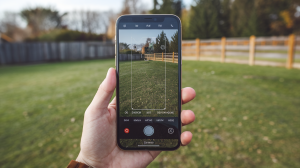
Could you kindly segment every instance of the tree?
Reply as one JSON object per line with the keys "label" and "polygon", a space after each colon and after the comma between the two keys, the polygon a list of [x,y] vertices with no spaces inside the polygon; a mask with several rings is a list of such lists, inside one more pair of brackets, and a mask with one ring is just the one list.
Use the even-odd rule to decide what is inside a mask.
{"label": "tree", "polygon": [[296,15],[297,11],[297,8],[300,8],[300,1],[298,0],[256,0],[257,15],[259,19],[258,20],[259,29],[263,31],[266,35],[287,35],[292,33],[300,29],[299,25],[300,17]]}
{"label": "tree", "polygon": [[120,44],[119,42],[119,48],[120,52],[122,50],[129,50],[130,48],[129,49],[130,44],[125,43],[121,42]]}
{"label": "tree", "polygon": [[191,14],[191,10],[183,9],[182,12],[181,20],[182,28],[182,38],[185,39],[194,39],[194,38],[191,32],[190,31],[190,24],[189,26],[190,22]]}
{"label": "tree", "polygon": [[235,0],[232,4],[231,14],[230,15],[231,27],[231,31],[232,35],[238,37],[242,36],[247,37],[251,35],[261,36],[280,35],[287,35],[298,29],[299,24],[297,24],[300,18],[300,17],[296,18],[296,9],[300,4],[300,0]]}
{"label": "tree", "polygon": [[94,33],[98,34],[105,31],[107,27],[107,20],[105,19],[106,15],[105,16],[102,12],[86,10],[82,10],[80,11],[73,11],[68,14],[68,16],[66,16],[64,20],[68,27],[69,28],[75,30],[73,29],[80,31],[88,33]]}
{"label": "tree", "polygon": [[109,12],[106,18],[108,18],[106,29],[107,37],[111,39],[114,38],[115,34],[115,26],[117,18],[122,15],[129,14],[144,14],[147,12],[145,6],[142,2],[141,0],[124,0],[123,3],[123,7],[120,13],[114,14],[113,12]]}
{"label": "tree", "polygon": [[18,21],[18,13],[10,12],[4,12],[4,16],[2,20],[0,22],[0,32],[5,33],[10,37],[12,37],[15,31],[19,28]]}
{"label": "tree", "polygon": [[151,38],[146,38],[146,40],[144,44],[140,44],[143,46],[142,53],[142,54],[147,53],[145,54],[150,54],[154,52],[154,45],[155,45]]}
{"label": "tree", "polygon": [[158,7],[158,3],[157,0],[153,0],[153,2],[154,6],[153,11],[156,11]]}
{"label": "tree", "polygon": [[167,52],[167,54],[170,50],[169,46],[170,48],[170,46],[168,38],[167,38],[165,33],[164,32],[163,30],[157,37],[156,39],[156,43],[154,45],[154,52],[157,53]]}
{"label": "tree", "polygon": [[0,33],[4,33],[9,37],[13,39],[13,41],[23,41],[28,35],[27,31],[21,28],[20,24],[19,24],[21,19],[19,13],[11,12],[4,12],[4,17],[1,19],[0,24]]}
{"label": "tree", "polygon": [[248,37],[252,35],[257,35],[260,33],[258,29],[258,25],[257,21],[258,21],[257,15],[257,11],[255,5],[255,0],[235,0],[232,5],[232,10],[230,18],[232,26],[231,32],[233,36],[237,36]]}
{"label": "tree", "polygon": [[231,0],[221,0],[221,5],[220,18],[221,16],[220,24],[220,28],[223,36],[228,37],[230,36],[230,29],[231,25],[230,21],[231,5]]}
{"label": "tree", "polygon": [[170,48],[169,52],[173,52],[178,53],[178,32],[177,30],[171,38],[170,47]]}
{"label": "tree", "polygon": [[100,33],[96,31],[101,28],[101,13],[96,11],[82,11],[80,12],[82,24],[83,28],[82,26],[83,31],[90,33]]}
{"label": "tree", "polygon": [[300,33],[300,0],[196,0],[196,5],[192,6],[190,11],[183,10],[182,25],[183,23],[183,38],[218,38],[222,36],[231,37],[229,36],[240,37],[248,37],[252,35],[260,36],[281,35],[288,35],[292,33]]}
{"label": "tree", "polygon": [[174,0],[173,3],[174,8],[175,12],[174,14],[178,16],[179,17],[181,17],[182,13],[181,14],[182,10],[182,1],[180,0]]}
{"label": "tree", "polygon": [[140,1],[142,0],[124,0],[123,3],[123,7],[121,11],[121,15],[128,14],[138,14],[145,13],[146,9],[145,11],[145,5]]}
{"label": "tree", "polygon": [[220,0],[198,0],[197,2],[196,0],[196,5],[191,7],[192,12],[191,15],[189,27],[192,35],[197,38],[207,39],[208,38],[218,38],[222,37],[221,25],[220,24],[221,16],[220,12],[221,8]]}
{"label": "tree", "polygon": [[36,36],[40,33],[44,31],[52,29],[61,27],[62,17],[64,17],[67,13],[60,14],[57,10],[50,8],[37,7],[35,8],[31,8],[25,9],[21,11],[21,17],[27,22],[27,26],[31,28],[33,35]]}
{"label": "tree", "polygon": [[182,3],[182,1],[180,0],[162,0],[162,3],[158,3],[158,1],[156,0],[154,0],[154,7],[151,11],[152,14],[174,14],[178,16],[179,17],[181,17]]}

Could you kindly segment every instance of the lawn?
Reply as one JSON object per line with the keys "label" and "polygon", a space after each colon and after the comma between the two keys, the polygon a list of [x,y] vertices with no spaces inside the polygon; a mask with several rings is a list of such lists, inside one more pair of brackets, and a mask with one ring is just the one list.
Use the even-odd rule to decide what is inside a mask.
{"label": "lawn", "polygon": [[[287,60],[286,58],[269,58],[259,57],[255,57],[255,61],[263,61],[267,62],[282,63],[284,65],[286,64]],[[234,60],[249,60],[249,57],[241,56],[226,56],[226,58]],[[294,58],[293,62],[296,63],[300,63],[300,59],[296,58]]]}
{"label": "lawn", "polygon": [[[191,86],[197,91],[197,97],[191,102],[183,106],[183,109],[192,109],[196,115],[196,121],[192,124],[183,128],[183,130],[190,130],[194,135],[191,144],[176,151],[170,152],[163,152],[149,167],[248,167],[300,167],[300,109],[300,71],[274,67],[252,66],[225,63],[188,61],[183,61],[182,78],[182,87]],[[51,167],[65,167],[71,159],[75,159],[79,151],[79,146],[82,127],[83,114],[93,97],[100,83],[104,78],[108,68],[114,66],[114,60],[95,60],[88,61],[5,67],[0,67],[0,142],[0,166],[4,168],[9,167]]]}
{"label": "lawn", "polygon": [[[143,61],[124,61],[120,62],[120,81],[122,81],[120,84],[120,106],[121,116],[125,117],[132,116],[149,116],[146,112],[151,112],[151,116],[157,116],[156,110],[145,110],[146,109],[159,109],[174,112],[174,116],[178,116],[178,90],[178,63],[173,63],[158,61]],[[142,114],[132,114],[131,112],[132,108],[133,110],[142,109],[144,110],[139,110]],[[129,114],[125,114],[124,111],[129,111]],[[167,114],[165,115],[159,115],[162,116],[166,116],[171,117]]]}
{"label": "lawn", "polygon": [[[284,67],[287,61],[287,59],[285,58],[269,58],[259,57],[255,57],[255,61],[261,61],[273,63],[282,63]],[[235,60],[247,60],[248,62],[249,58],[250,57],[242,56],[232,56],[226,55],[225,62],[226,60],[226,59]],[[200,56],[201,59],[201,57],[208,58],[212,58],[221,60],[221,59],[220,55],[213,55],[207,56],[203,55],[205,56]],[[300,63],[300,59],[298,58],[294,58],[293,63]],[[196,57],[195,58],[196,60]]]}

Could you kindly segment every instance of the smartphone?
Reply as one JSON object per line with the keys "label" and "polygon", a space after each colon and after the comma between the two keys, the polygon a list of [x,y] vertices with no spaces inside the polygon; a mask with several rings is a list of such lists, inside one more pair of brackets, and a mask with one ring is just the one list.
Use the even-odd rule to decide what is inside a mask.
{"label": "smartphone", "polygon": [[124,150],[175,150],[180,146],[181,124],[181,53],[181,23],[179,18],[174,15],[124,15],[119,17],[116,23],[116,61],[117,83],[116,93],[117,107],[117,142],[119,147]]}

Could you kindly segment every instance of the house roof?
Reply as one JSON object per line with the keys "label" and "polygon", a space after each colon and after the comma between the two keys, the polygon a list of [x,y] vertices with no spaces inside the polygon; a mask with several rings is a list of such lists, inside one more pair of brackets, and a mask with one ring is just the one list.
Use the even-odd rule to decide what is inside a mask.
{"label": "house roof", "polygon": [[1,39],[2,39],[7,42],[13,42],[13,39],[8,36],[4,34],[0,33]]}

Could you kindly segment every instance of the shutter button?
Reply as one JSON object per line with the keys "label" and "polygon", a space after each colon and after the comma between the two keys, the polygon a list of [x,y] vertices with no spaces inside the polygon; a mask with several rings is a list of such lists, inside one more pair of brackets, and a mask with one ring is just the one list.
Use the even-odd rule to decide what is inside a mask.
{"label": "shutter button", "polygon": [[154,133],[154,128],[152,126],[148,125],[146,126],[145,126],[143,131],[146,136],[152,136]]}

